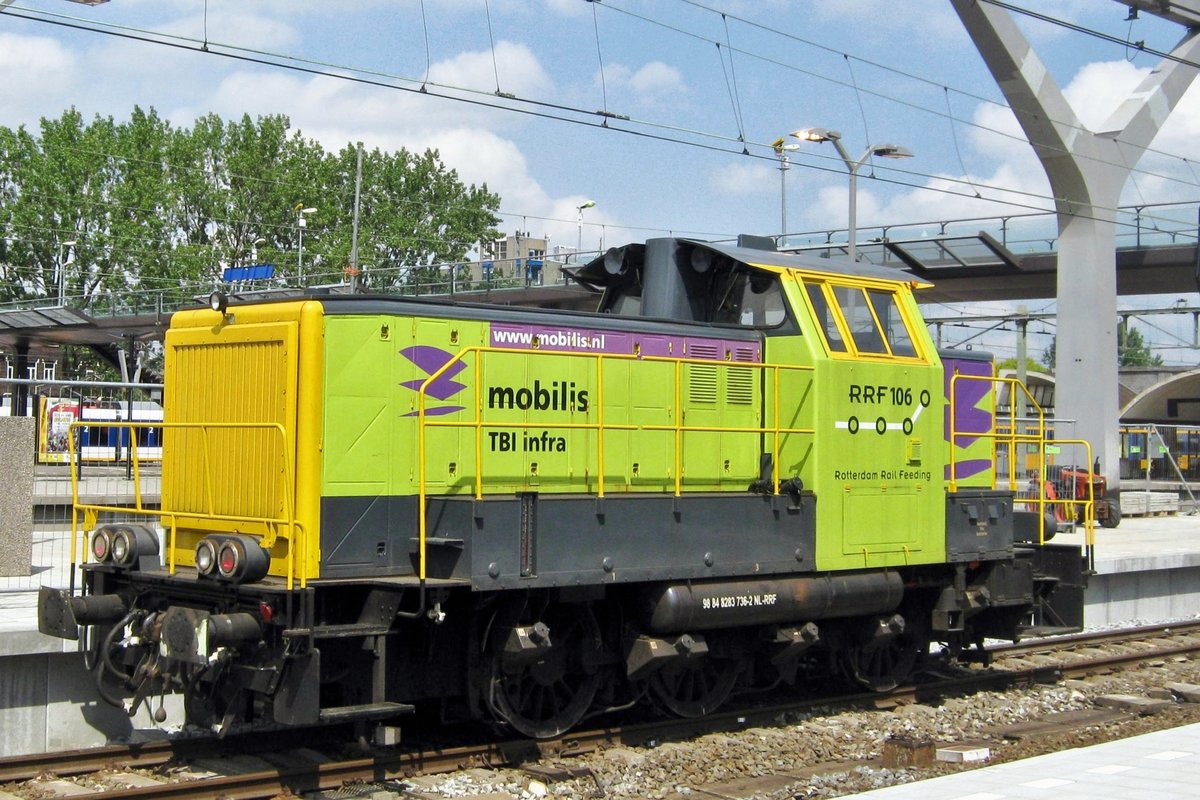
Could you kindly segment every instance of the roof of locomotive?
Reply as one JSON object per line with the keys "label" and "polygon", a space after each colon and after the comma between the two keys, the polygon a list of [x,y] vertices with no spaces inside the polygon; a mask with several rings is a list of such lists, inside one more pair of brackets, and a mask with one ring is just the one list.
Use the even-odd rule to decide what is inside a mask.
{"label": "roof of locomotive", "polygon": [[[900,281],[915,287],[933,286],[929,281],[897,268],[882,267],[869,263],[840,258],[824,258],[737,245],[681,238],[674,240],[681,244],[708,251],[733,261],[773,272],[792,270],[814,273],[832,274],[877,280]],[[574,278],[585,285],[604,286],[617,274],[613,260],[621,261],[619,254],[625,251],[644,251],[646,244],[632,243],[621,247],[613,248],[572,272]]]}
{"label": "roof of locomotive", "polygon": [[737,261],[773,271],[796,270],[844,275],[892,281],[898,281],[925,286],[932,286],[931,282],[896,268],[882,267],[866,262],[860,262],[839,258],[823,258],[776,251],[694,240],[684,240],[694,245],[700,245]]}

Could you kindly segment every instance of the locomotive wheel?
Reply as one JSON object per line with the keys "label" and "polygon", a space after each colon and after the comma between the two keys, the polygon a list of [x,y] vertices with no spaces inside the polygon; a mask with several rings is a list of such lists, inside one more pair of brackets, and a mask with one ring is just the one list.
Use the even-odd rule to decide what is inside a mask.
{"label": "locomotive wheel", "polygon": [[601,674],[597,667],[601,646],[600,630],[588,607],[556,606],[548,609],[541,618],[548,628],[552,645],[539,661],[514,668],[505,668],[502,648],[494,645],[490,699],[489,705],[497,719],[530,738],[548,738],[560,735],[576,725],[591,707],[601,680]]}
{"label": "locomotive wheel", "polygon": [[711,713],[724,703],[730,696],[743,665],[740,660],[708,656],[693,662],[679,665],[665,666],[650,677],[649,682],[651,693],[662,706],[677,716],[685,718],[697,718]]}
{"label": "locomotive wheel", "polygon": [[912,624],[910,620],[903,631],[885,643],[857,645],[846,648],[843,653],[843,664],[849,677],[871,691],[886,692],[895,688],[910,676],[923,650],[928,650],[929,643],[917,626]]}

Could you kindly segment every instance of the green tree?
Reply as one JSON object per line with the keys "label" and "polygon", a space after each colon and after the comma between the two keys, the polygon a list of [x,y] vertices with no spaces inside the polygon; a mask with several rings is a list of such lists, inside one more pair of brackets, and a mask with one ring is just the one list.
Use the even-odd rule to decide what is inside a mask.
{"label": "green tree", "polygon": [[1159,366],[1163,364],[1162,357],[1153,353],[1150,347],[1145,341],[1141,333],[1136,329],[1129,326],[1127,317],[1122,317],[1118,329],[1118,350],[1120,366]]}
{"label": "green tree", "polygon": [[1056,362],[1056,336],[1043,352],[1041,356],[1041,362],[1046,367],[1049,372],[1054,373]]}
{"label": "green tree", "polygon": [[[996,366],[997,371],[1008,369],[1009,370],[1016,370],[1017,366],[1017,359],[1014,357],[999,361]],[[1044,371],[1042,365],[1030,358],[1026,358],[1026,365],[1025,367],[1027,372],[1040,372]]]}
{"label": "green tree", "polygon": [[[276,263],[281,281],[296,285],[298,274],[297,208],[316,207],[304,232],[304,276],[323,282],[343,280],[351,249],[356,149],[350,145],[333,154],[292,128],[287,118],[279,115],[227,121],[209,113],[188,129],[173,127],[154,112],[135,108],[125,123],[98,116],[88,124],[74,108],[55,120],[41,120],[40,135],[0,127],[0,292],[0,300],[55,298],[65,242],[74,241],[72,265],[63,273],[70,305],[170,291],[174,300],[189,297],[220,279],[223,268],[257,261]],[[478,243],[495,239],[499,198],[484,187],[466,186],[432,149],[419,153],[371,151],[364,157],[359,259],[378,288],[389,288],[440,270],[438,265],[462,261]]]}
{"label": "green tree", "polygon": [[[1161,356],[1153,353],[1151,348],[1139,331],[1129,326],[1127,318],[1122,318],[1118,326],[1118,366],[1125,367],[1158,366],[1164,364]],[[1041,360],[1050,371],[1054,371],[1056,359],[1056,337],[1042,354]]]}

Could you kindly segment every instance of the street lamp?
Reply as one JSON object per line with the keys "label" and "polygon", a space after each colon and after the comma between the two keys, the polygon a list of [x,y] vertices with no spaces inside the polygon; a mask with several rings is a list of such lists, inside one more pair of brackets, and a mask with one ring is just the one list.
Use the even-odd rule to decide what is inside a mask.
{"label": "street lamp", "polygon": [[259,237],[254,240],[251,245],[251,257],[252,265],[258,265],[258,254],[257,250],[258,246],[267,242],[266,238]]}
{"label": "street lamp", "polygon": [[782,245],[787,228],[786,197],[786,173],[789,168],[789,161],[788,152],[799,150],[800,146],[796,144],[785,144],[785,137],[780,137],[771,145],[780,161],[779,169],[781,174],[781,227],[780,244]]}
{"label": "street lamp", "polygon": [[790,135],[799,139],[812,142],[832,142],[849,170],[848,254],[851,261],[856,261],[856,237],[857,233],[856,216],[856,178],[858,169],[872,156],[891,158],[904,158],[914,156],[906,148],[892,144],[869,145],[857,160],[852,160],[842,143],[840,132],[821,128],[812,128],[794,131]]}
{"label": "street lamp", "polygon": [[594,207],[596,205],[595,201],[590,199],[577,206],[577,227],[578,233],[576,258],[578,263],[582,250],[582,238],[583,216],[583,210]]}
{"label": "street lamp", "polygon": [[313,207],[303,207],[303,203],[297,203],[295,207],[298,219],[298,266],[297,270],[298,284],[303,287],[303,268],[302,264],[303,248],[303,233],[307,225],[306,215],[317,212],[317,208]]}
{"label": "street lamp", "polygon": [[58,307],[65,307],[65,295],[66,267],[70,264],[74,262],[74,254],[68,257],[66,253],[67,249],[73,247],[78,243],[74,240],[60,243],[60,257],[57,265],[56,274],[58,289]]}

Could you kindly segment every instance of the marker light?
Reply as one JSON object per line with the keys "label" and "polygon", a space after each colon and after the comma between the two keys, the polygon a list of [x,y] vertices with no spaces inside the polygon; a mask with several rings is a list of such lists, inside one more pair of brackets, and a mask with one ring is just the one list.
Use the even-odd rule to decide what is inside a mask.
{"label": "marker light", "polygon": [[218,554],[218,570],[223,577],[230,578],[235,578],[241,561],[241,555],[236,543],[232,541],[228,541],[221,545]]}
{"label": "marker light", "polygon": [[108,553],[108,557],[116,566],[127,569],[152,568],[156,567],[160,548],[158,536],[152,527],[145,525],[130,524],[126,525],[105,526]]}
{"label": "marker light", "polygon": [[104,562],[108,560],[111,554],[110,530],[105,527],[97,530],[93,535],[91,549],[96,562]]}
{"label": "marker light", "polygon": [[195,564],[200,575],[234,583],[258,581],[266,575],[270,566],[270,553],[262,547],[257,539],[246,535],[234,534],[207,536],[198,543],[195,552]]}

